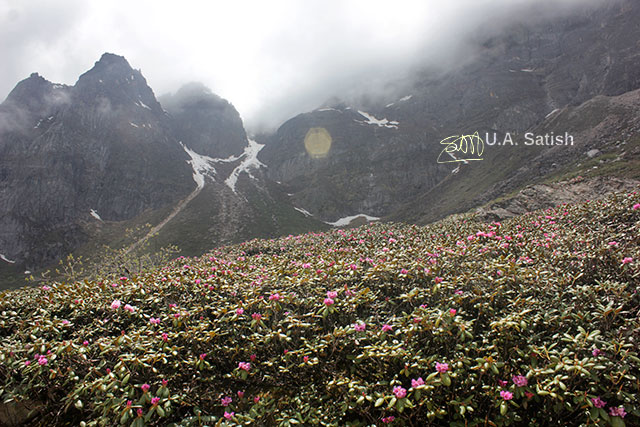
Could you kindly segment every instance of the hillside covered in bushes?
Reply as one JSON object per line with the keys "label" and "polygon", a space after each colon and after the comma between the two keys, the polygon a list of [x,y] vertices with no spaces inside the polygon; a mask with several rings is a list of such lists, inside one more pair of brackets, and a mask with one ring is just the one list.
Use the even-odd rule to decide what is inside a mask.
{"label": "hillside covered in bushes", "polygon": [[35,425],[279,425],[393,426],[640,425],[640,358],[638,347],[640,339],[640,196],[617,194],[605,200],[535,212],[500,223],[483,223],[470,216],[456,216],[427,227],[392,224],[365,225],[359,228],[248,242],[218,249],[199,258],[179,258],[156,270],[73,283],[53,283],[0,294],[0,394],[4,423],[29,421]]}

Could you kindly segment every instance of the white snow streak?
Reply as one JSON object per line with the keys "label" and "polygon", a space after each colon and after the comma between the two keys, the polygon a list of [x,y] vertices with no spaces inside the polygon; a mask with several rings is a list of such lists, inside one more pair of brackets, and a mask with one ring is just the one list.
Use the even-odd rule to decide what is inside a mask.
{"label": "white snow streak", "polygon": [[180,143],[185,151],[192,159],[187,161],[191,166],[193,170],[193,178],[199,189],[203,187],[205,182],[205,176],[208,176],[213,179],[213,175],[217,174],[211,163],[215,163],[216,159],[211,158],[207,156],[201,155],[189,149],[181,141]]}
{"label": "white snow streak", "polygon": [[96,210],[92,209],[90,211],[91,216],[92,216],[96,219],[100,221],[102,221],[101,217],[99,215]]}
{"label": "white snow streak", "polygon": [[339,227],[348,225],[355,219],[360,217],[364,217],[367,221],[376,221],[380,220],[380,218],[371,216],[364,214],[359,214],[355,215],[349,216],[342,218],[341,218],[334,222],[328,222],[326,223],[335,227]]}
{"label": "white snow streak", "polygon": [[134,127],[138,128],[140,127],[132,122],[130,122],[130,125]]}
{"label": "white snow streak", "polygon": [[405,96],[399,99],[399,102],[402,102],[410,100],[413,96],[414,95],[409,95]]}
{"label": "white snow streak", "polygon": [[0,255],[0,259],[8,263],[13,264],[15,263],[15,261],[9,260],[5,255],[1,254]]}
{"label": "white snow streak", "polygon": [[151,108],[145,104],[140,100],[138,100],[137,104],[141,107],[146,109],[151,110]]}
{"label": "white snow streak", "polygon": [[240,173],[245,172],[252,178],[254,178],[250,171],[264,166],[257,158],[257,155],[264,146],[264,144],[260,144],[253,140],[249,139],[249,143],[240,158],[245,157],[242,161],[233,171],[229,177],[225,180],[225,184],[235,193],[237,193],[235,187]]}
{"label": "white snow streak", "polygon": [[545,116],[545,119],[548,118],[560,110],[557,108],[555,109]]}
{"label": "white snow streak", "polygon": [[313,215],[306,210],[302,208],[294,207],[294,209],[300,212],[304,215],[308,217],[312,217]]}
{"label": "white snow streak", "polygon": [[380,127],[393,128],[397,129],[399,123],[396,121],[390,121],[386,118],[382,119],[378,119],[371,115],[365,112],[358,110],[358,113],[367,119],[367,121],[358,123],[363,123],[376,125]]}

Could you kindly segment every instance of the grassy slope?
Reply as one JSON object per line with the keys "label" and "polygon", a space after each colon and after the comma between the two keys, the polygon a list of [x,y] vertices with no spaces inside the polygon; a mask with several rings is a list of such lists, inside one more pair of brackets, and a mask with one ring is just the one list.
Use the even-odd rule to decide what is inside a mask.
{"label": "grassy slope", "polygon": [[[0,387],[3,399],[40,402],[34,423],[46,424],[101,419],[108,424],[161,425],[180,420],[184,426],[202,422],[219,425],[290,425],[297,424],[370,425],[395,416],[394,425],[459,425],[490,420],[499,425],[530,423],[541,425],[621,424],[622,418],[608,415],[611,408],[625,407],[628,426],[640,423],[637,401],[640,362],[638,351],[640,298],[638,294],[640,246],[640,196],[617,196],[601,201],[535,213],[493,225],[477,223],[471,217],[453,218],[428,227],[383,224],[269,240],[256,240],[219,249],[200,258],[178,259],[157,270],[112,282],[52,283],[45,287],[1,293]],[[110,307],[114,299],[135,306],[131,313]],[[596,396],[607,402],[602,412],[593,405]],[[527,385],[518,387],[511,377],[524,375]],[[447,363],[447,373],[437,373],[436,363]],[[336,292],[332,305],[326,305],[327,291]],[[220,405],[223,397],[233,397],[229,407]],[[509,401],[499,393],[513,393]],[[354,325],[367,325],[358,332]]]}

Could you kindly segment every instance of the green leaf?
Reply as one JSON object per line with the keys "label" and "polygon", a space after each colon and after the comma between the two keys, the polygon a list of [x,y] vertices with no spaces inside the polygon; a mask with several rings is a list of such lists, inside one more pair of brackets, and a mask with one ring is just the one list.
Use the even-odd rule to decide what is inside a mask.
{"label": "green leaf", "polygon": [[451,385],[451,381],[450,377],[447,373],[443,373],[441,377],[442,381],[443,384],[448,387]]}
{"label": "green leaf", "polygon": [[385,398],[381,397],[377,399],[374,405],[374,407],[378,407],[382,405],[384,403],[384,399]]}
{"label": "green leaf", "polygon": [[504,416],[507,412],[508,408],[506,402],[503,401],[500,405],[500,414]]}

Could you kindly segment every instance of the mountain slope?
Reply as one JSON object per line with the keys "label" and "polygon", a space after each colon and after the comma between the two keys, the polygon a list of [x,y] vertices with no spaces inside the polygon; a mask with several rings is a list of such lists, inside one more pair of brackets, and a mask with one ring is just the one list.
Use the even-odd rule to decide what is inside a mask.
{"label": "mountain slope", "polygon": [[[496,198],[514,189],[513,173],[537,158],[538,167],[519,182],[521,186],[536,173],[536,179],[554,173],[554,169],[577,154],[567,149],[556,157],[557,150],[544,150],[539,147],[518,147],[517,151],[487,146],[484,162],[436,164],[443,148],[439,141],[453,135],[484,134],[523,134],[528,131],[543,135],[548,128],[561,134],[577,131],[585,134],[575,135],[577,151],[597,149],[600,145],[583,126],[596,128],[598,122],[576,125],[577,118],[557,113],[588,102],[596,96],[616,96],[640,88],[640,78],[632,70],[640,68],[640,3],[626,0],[586,9],[571,16],[511,27],[502,34],[476,39],[476,56],[456,69],[443,72],[431,68],[420,71],[410,84],[397,82],[403,92],[394,99],[365,98],[352,101],[351,109],[338,99],[317,110],[300,115],[284,123],[273,136],[264,139],[266,146],[261,155],[270,177],[288,187],[301,207],[324,220],[359,213],[407,221],[430,221],[486,203],[491,198],[476,200],[493,186],[491,197]],[[308,131],[322,128],[334,138],[330,151],[321,159],[305,152],[304,142]],[[621,131],[636,132],[632,119],[626,119]],[[588,109],[574,112],[586,118],[591,113]]]}

